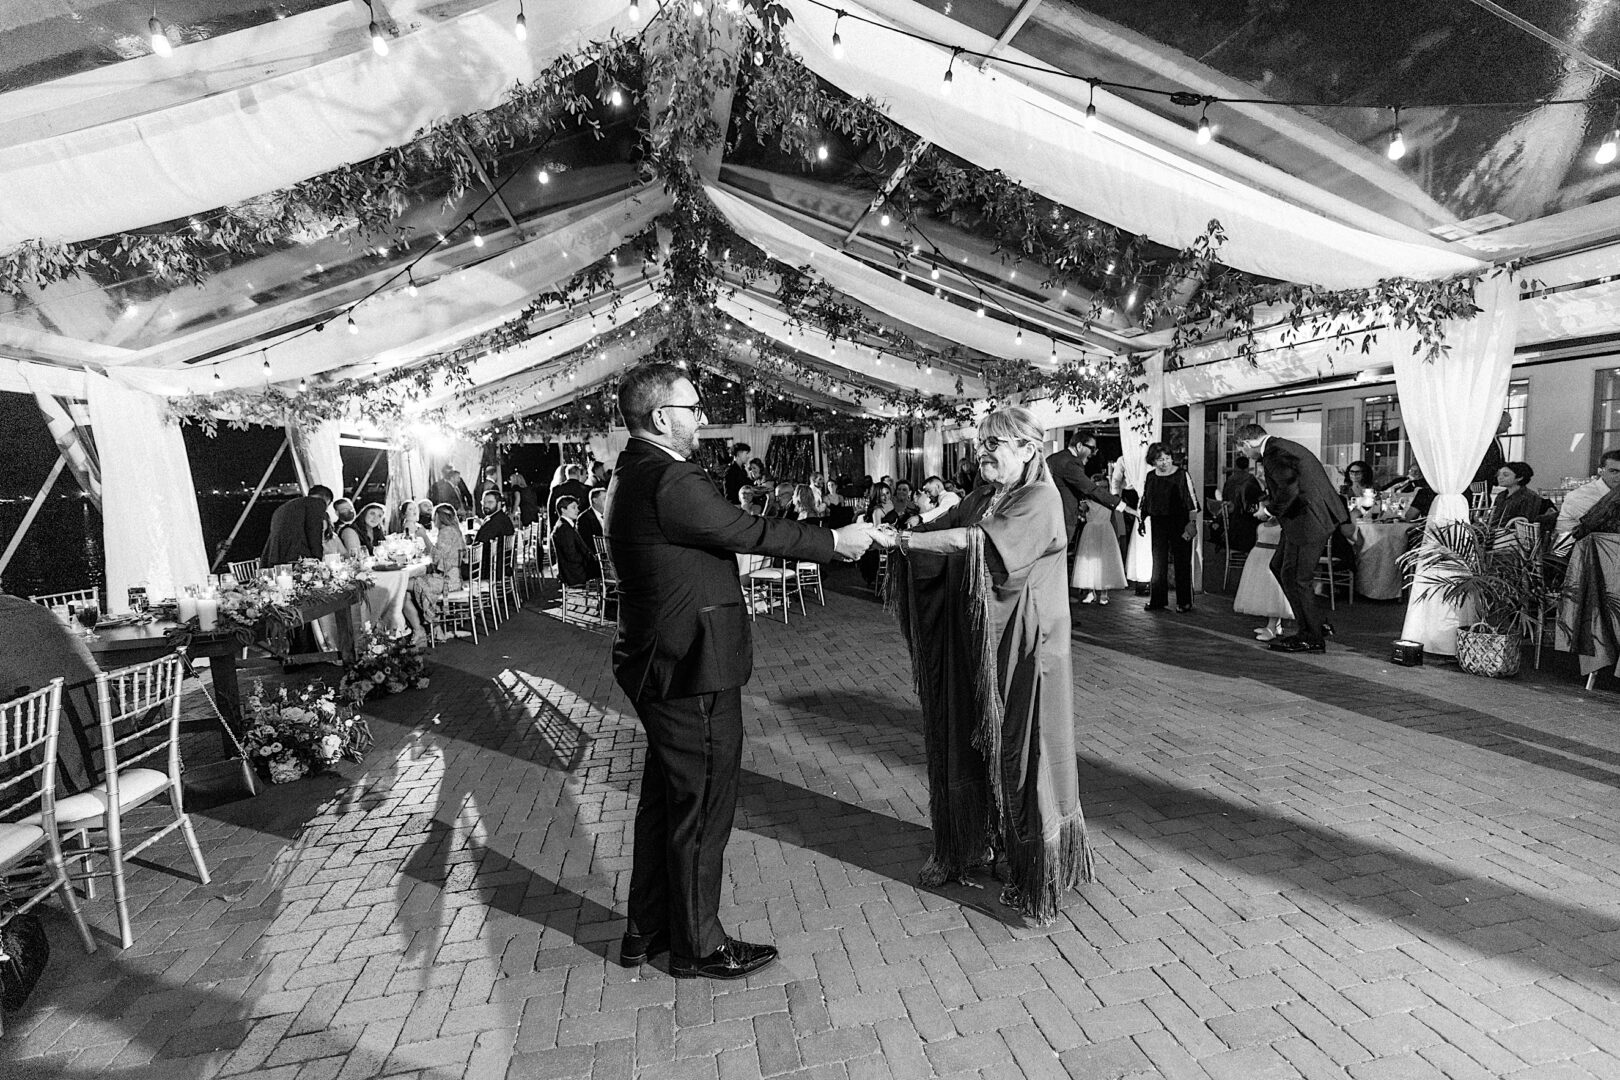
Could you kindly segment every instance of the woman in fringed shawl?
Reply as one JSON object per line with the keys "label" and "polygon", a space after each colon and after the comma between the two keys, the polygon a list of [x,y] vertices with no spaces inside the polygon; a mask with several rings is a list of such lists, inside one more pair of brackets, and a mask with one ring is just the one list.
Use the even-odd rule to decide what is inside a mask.
{"label": "woman in fringed shawl", "polygon": [[1014,406],[989,413],[978,427],[977,459],[983,483],[944,516],[910,531],[884,531],[878,542],[899,552],[891,582],[910,652],[925,723],[934,849],[919,878],[924,886],[965,879],[969,869],[1005,856],[1010,874],[1001,901],[1041,924],[1054,919],[1065,891],[1092,878],[1093,866],[1078,790],[1072,711],[1073,690],[1065,526],[1060,497],[1041,455],[1043,432],[1029,411]]}

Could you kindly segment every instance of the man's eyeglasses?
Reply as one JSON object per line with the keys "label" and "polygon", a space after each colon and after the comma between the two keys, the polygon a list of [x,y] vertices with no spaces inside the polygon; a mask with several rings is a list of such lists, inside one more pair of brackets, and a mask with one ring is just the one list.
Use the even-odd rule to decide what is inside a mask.
{"label": "man's eyeglasses", "polygon": [[701,400],[694,403],[668,403],[658,406],[658,408],[678,408],[692,410],[694,418],[708,416],[705,404]]}

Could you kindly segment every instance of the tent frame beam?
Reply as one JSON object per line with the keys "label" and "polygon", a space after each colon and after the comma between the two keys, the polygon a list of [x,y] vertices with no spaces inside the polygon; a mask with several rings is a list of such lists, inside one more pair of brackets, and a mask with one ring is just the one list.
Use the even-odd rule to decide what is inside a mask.
{"label": "tent frame beam", "polygon": [[53,488],[67,464],[67,456],[59,453],[57,459],[10,540],[3,554],[0,554],[0,573],[4,572],[31,526],[49,492]]}

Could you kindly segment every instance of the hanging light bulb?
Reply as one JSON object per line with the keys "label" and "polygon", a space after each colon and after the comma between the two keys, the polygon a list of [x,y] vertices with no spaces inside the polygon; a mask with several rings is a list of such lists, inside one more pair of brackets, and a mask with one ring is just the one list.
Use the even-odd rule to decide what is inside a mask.
{"label": "hanging light bulb", "polygon": [[538,180],[540,184],[545,185],[549,184],[551,180],[551,176],[549,172],[546,168],[541,168],[538,173]]}
{"label": "hanging light bulb", "polygon": [[301,377],[298,384],[298,389],[300,393],[307,391],[308,387],[307,378]]}
{"label": "hanging light bulb", "polygon": [[222,385],[222,377],[220,372],[217,367],[216,367],[212,374],[212,381],[216,387]]}
{"label": "hanging light bulb", "polygon": [[940,276],[940,270],[938,265],[936,262],[931,269],[930,276],[932,280],[939,280]]}
{"label": "hanging light bulb", "polygon": [[833,59],[842,60],[845,54],[843,43],[838,29],[845,12],[840,8],[836,13],[831,40]]}
{"label": "hanging light bulb", "polygon": [[1095,90],[1097,84],[1095,80],[1089,80],[1088,104],[1085,111],[1085,125],[1088,130],[1093,132],[1097,130],[1099,122],[1096,107],[1094,103]]}
{"label": "hanging light bulb", "polygon": [[149,36],[152,49],[155,54],[161,57],[169,57],[172,53],[172,46],[167,35],[167,28],[157,14],[157,10],[154,5],[153,14],[148,22]]}
{"label": "hanging light bulb", "polygon": [[705,9],[702,0],[693,0],[692,5],[692,14],[696,17],[703,17]]}
{"label": "hanging light bulb", "polygon": [[380,57],[386,57],[389,52],[388,43],[382,31],[381,25],[375,19],[375,13],[371,0],[367,0],[368,9],[373,14],[368,26],[368,31],[374,53]]}
{"label": "hanging light bulb", "polygon": [[270,381],[272,370],[271,365],[266,352],[262,360],[262,371],[266,381]]}
{"label": "hanging light bulb", "polygon": [[977,317],[982,318],[986,317],[987,312],[985,306],[980,304],[977,308],[975,313]]}
{"label": "hanging light bulb", "polygon": [[474,246],[480,248],[485,246],[485,240],[478,225],[474,222],[474,231],[472,239]]}
{"label": "hanging light bulb", "polygon": [[818,161],[826,161],[829,156],[829,150],[825,143],[818,145],[816,153]]}
{"label": "hanging light bulb", "polygon": [[1050,355],[1050,360],[1055,363],[1058,358],[1057,350],[1055,340],[1054,341],[1051,346]]}
{"label": "hanging light bulb", "polygon": [[419,291],[418,287],[410,270],[407,268],[407,295],[413,298],[417,296]]}
{"label": "hanging light bulb", "polygon": [[641,15],[638,0],[631,0],[628,13],[631,23],[639,22]]}
{"label": "hanging light bulb", "polygon": [[519,0],[519,11],[516,17],[514,32],[518,42],[526,41],[527,33],[526,17],[523,5],[523,0]]}
{"label": "hanging light bulb", "polygon": [[948,96],[954,79],[954,62],[961,51],[961,47],[953,47],[951,57],[943,77],[941,87],[941,94]]}
{"label": "hanging light bulb", "polygon": [[1209,100],[1206,96],[1204,103],[1203,111],[1200,117],[1195,138],[1198,145],[1208,144],[1212,137],[1212,129],[1207,116]]}
{"label": "hanging light bulb", "polygon": [[1400,115],[1400,106],[1393,107],[1395,122],[1390,134],[1386,152],[1387,158],[1392,161],[1398,161],[1404,157],[1406,149],[1399,121]]}
{"label": "hanging light bulb", "polygon": [[615,108],[621,107],[623,103],[623,95],[620,87],[616,83],[611,89],[608,96],[609,104]]}
{"label": "hanging light bulb", "polygon": [[764,66],[765,62],[765,57],[762,51],[758,49],[756,49],[753,54],[753,58],[755,66]]}
{"label": "hanging light bulb", "polygon": [[1593,160],[1597,165],[1607,165],[1614,161],[1620,148],[1620,105],[1617,105],[1615,123],[1595,153]]}
{"label": "hanging light bulb", "polygon": [[1024,335],[1020,326],[1015,334],[1015,347],[1022,347]]}
{"label": "hanging light bulb", "polygon": [[351,312],[347,319],[347,324],[348,332],[352,335],[357,335],[359,332],[359,328]]}
{"label": "hanging light bulb", "polygon": [[891,223],[891,217],[889,213],[885,212],[880,215],[880,223],[882,227],[889,227]]}

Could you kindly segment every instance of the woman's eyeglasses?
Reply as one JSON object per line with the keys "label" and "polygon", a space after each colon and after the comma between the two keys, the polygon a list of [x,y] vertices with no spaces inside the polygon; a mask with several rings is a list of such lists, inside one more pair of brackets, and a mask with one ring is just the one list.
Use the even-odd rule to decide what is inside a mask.
{"label": "woman's eyeglasses", "polygon": [[978,447],[994,453],[1003,445],[1020,444],[1025,440],[1009,437],[988,436],[977,440]]}

